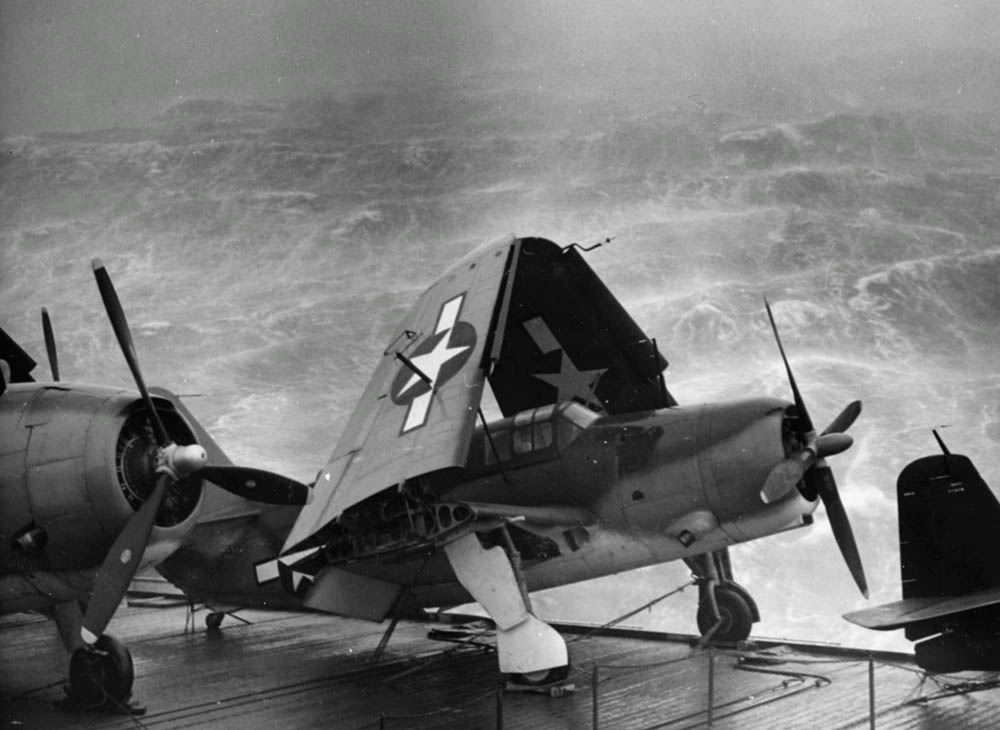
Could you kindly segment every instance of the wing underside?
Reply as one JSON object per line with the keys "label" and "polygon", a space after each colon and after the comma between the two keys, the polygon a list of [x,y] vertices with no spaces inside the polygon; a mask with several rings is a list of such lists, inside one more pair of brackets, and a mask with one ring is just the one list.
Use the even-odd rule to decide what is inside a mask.
{"label": "wing underside", "polygon": [[575,400],[599,412],[616,413],[640,411],[677,405],[665,387],[661,375],[667,363],[654,344],[643,332],[573,246],[564,249],[545,239],[523,239],[519,248],[502,339],[497,344],[496,364],[488,380],[504,416],[556,402]]}
{"label": "wing underside", "polygon": [[313,503],[305,507],[285,544],[283,554],[325,542],[339,517],[392,488],[407,486],[407,498],[439,494],[461,477],[487,379],[504,416],[572,399],[598,412],[615,413],[655,409],[675,404],[661,377],[667,362],[574,248],[562,248],[544,239],[507,237],[485,245],[451,267],[420,298],[395,333],[331,457],[315,485]]}

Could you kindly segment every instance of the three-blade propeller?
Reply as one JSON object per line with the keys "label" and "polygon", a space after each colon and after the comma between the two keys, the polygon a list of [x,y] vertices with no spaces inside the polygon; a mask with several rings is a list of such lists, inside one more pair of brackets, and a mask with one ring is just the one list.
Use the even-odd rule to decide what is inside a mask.
{"label": "three-blade propeller", "polygon": [[[143,379],[127,320],[109,275],[101,261],[94,259],[93,268],[100,294],[117,339],[146,408],[158,447],[155,456],[156,486],[150,496],[120,532],[95,577],[92,595],[85,614],[81,634],[88,644],[94,643],[103,632],[125,594],[149,543],[157,513],[171,486],[187,476],[202,478],[241,497],[255,501],[284,505],[303,505],[310,499],[312,490],[306,485],[267,471],[229,465],[208,466],[206,451],[198,444],[180,445],[173,442],[160,417]],[[56,370],[53,341],[49,356],[55,375]],[[47,328],[46,341],[51,339],[51,326]],[[46,313],[42,322],[49,321]]]}
{"label": "three-blade propeller", "polygon": [[795,426],[796,436],[802,448],[775,466],[767,478],[761,493],[761,499],[766,503],[775,502],[802,482],[804,495],[812,500],[818,495],[825,507],[835,539],[851,574],[863,595],[868,598],[867,583],[856,542],[832,472],[824,457],[839,453],[850,447],[853,441],[845,432],[853,423],[861,412],[861,401],[854,401],[846,406],[822,433],[817,435],[787,359],[769,303],[765,300],[767,313],[786,371],[793,394],[796,413]]}

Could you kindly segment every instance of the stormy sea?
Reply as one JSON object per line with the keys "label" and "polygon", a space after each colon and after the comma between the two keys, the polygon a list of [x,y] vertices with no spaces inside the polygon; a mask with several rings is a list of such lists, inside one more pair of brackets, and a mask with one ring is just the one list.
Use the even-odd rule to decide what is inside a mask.
{"label": "stormy sea", "polygon": [[[130,386],[131,381],[102,308],[89,263],[97,256],[107,265],[128,315],[147,382],[178,392],[234,460],[309,481],[327,459],[395,326],[419,293],[450,263],[480,243],[508,232],[591,246],[586,259],[670,360],[666,383],[681,405],[759,395],[789,397],[789,387],[763,307],[768,297],[811,415],[820,429],[852,399],[864,401],[851,451],[831,459],[873,589],[870,603],[857,594],[820,506],[814,526],[736,547],[732,552],[736,578],[756,597],[763,617],[755,635],[887,648],[908,648],[900,636],[870,633],[841,620],[841,613],[900,598],[894,479],[907,461],[937,451],[930,429],[937,427],[953,451],[970,455],[994,490],[1000,489],[1000,117],[980,89],[949,82],[943,65],[932,96],[917,93],[927,78],[892,69],[864,78],[847,62],[832,68],[805,70],[779,88],[710,80],[652,78],[633,68],[591,92],[525,84],[517,74],[465,77],[419,88],[393,82],[336,86],[324,93],[247,101],[210,97],[172,102],[139,126],[3,138],[0,166],[0,324],[40,361],[35,376],[48,378],[39,313],[46,306],[55,324],[63,380]],[[687,581],[684,565],[670,564],[537,594],[534,605],[545,618],[603,623]],[[690,589],[632,618],[629,624],[692,633],[697,592]]]}

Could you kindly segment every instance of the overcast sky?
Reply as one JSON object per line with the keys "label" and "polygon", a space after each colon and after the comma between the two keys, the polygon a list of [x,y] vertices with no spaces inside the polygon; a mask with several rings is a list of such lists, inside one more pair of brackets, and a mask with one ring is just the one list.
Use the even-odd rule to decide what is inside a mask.
{"label": "overcast sky", "polygon": [[927,0],[718,0],[708,3],[685,0],[646,2],[537,2],[526,0],[427,0],[416,2],[271,2],[263,0],[221,0],[182,2],[175,0],[0,0],[0,135],[60,130],[82,130],[140,123],[178,101],[193,98],[247,99],[320,93],[381,80],[405,79],[408,84],[448,82],[506,71],[518,74],[522,83],[615,84],[621,74],[637,69],[697,75],[699,70],[734,75],[761,65],[791,68],[823,50],[897,53],[898,47],[996,46],[1000,41],[1000,15],[994,2],[942,2]]}

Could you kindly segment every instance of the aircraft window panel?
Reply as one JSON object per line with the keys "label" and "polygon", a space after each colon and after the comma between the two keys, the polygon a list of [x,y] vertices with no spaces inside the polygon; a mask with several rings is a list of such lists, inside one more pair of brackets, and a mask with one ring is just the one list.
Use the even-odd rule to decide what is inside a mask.
{"label": "aircraft window panel", "polygon": [[530,426],[517,428],[513,432],[513,454],[525,454],[532,451],[532,430]]}
{"label": "aircraft window panel", "polygon": [[506,460],[510,458],[511,454],[511,441],[509,433],[504,433],[502,438],[496,446],[498,452],[501,460]]}
{"label": "aircraft window panel", "polygon": [[533,435],[533,448],[536,450],[550,447],[553,442],[553,437],[552,426],[550,422],[542,422],[534,424]]}
{"label": "aircraft window panel", "polygon": [[581,430],[573,423],[569,421],[559,421],[557,425],[557,431],[558,447],[561,452],[570,445],[577,437]]}
{"label": "aircraft window panel", "polygon": [[533,418],[534,422],[547,421],[551,418],[555,410],[556,404],[551,404],[549,405],[540,407],[535,410]]}
{"label": "aircraft window panel", "polygon": [[[500,431],[502,432],[492,433],[492,446],[488,438],[484,438],[485,456],[485,463],[488,465],[497,463],[497,455],[501,461],[509,459],[511,452],[511,435],[509,431]],[[496,451],[494,454],[494,447]]]}
{"label": "aircraft window panel", "polygon": [[562,410],[561,414],[582,429],[586,428],[595,420],[599,417],[595,412],[575,402],[567,404]]}

